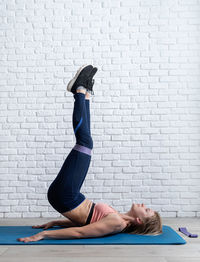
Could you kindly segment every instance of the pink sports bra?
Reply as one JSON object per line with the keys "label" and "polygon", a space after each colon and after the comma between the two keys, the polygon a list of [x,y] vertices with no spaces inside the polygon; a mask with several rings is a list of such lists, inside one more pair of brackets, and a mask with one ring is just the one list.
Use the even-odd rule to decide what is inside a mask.
{"label": "pink sports bra", "polygon": [[116,213],[118,212],[107,204],[103,203],[98,203],[96,204],[95,204],[92,216],[90,223],[90,224],[98,221],[108,214],[111,213]]}

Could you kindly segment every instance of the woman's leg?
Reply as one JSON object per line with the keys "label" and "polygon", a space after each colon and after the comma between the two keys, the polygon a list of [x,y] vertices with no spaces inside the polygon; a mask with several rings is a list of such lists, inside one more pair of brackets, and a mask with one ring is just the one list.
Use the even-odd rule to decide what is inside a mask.
{"label": "woman's leg", "polygon": [[50,186],[48,192],[48,199],[50,203],[58,212],[63,213],[71,210],[75,208],[79,205],[85,200],[85,196],[79,192],[80,190],[88,171],[91,159],[91,149],[93,148],[93,144],[88,125],[89,110],[88,103],[89,101],[85,103],[85,95],[82,93],[76,93],[74,96],[75,100],[74,104],[73,117],[73,126],[77,145],[71,151],[67,157],[59,173],[56,178]]}

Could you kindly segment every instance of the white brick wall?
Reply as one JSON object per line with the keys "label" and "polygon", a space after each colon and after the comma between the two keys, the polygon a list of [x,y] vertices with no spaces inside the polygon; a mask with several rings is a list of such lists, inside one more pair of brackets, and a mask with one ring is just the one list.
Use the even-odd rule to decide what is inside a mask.
{"label": "white brick wall", "polygon": [[124,212],[128,210],[132,202],[142,202],[159,211],[162,216],[173,217],[200,216],[200,98],[200,0],[125,0],[121,1],[89,0],[82,1],[78,0],[2,0],[0,4],[0,53],[0,178],[0,217],[46,217],[58,215],[48,203],[46,193],[49,185],[57,174],[66,156],[75,142],[71,121],[73,96],[65,91],[68,82],[81,64],[91,63],[100,68],[96,76],[95,95],[91,101],[91,125],[94,144],[93,157],[87,178],[81,190],[87,197],[97,202],[103,201],[114,206],[119,211]]}

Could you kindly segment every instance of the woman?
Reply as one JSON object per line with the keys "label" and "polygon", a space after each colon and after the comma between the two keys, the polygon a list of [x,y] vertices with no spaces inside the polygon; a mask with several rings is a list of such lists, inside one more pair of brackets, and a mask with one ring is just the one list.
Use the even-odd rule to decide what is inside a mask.
{"label": "woman", "polygon": [[80,192],[81,187],[87,174],[91,159],[91,153],[93,146],[93,142],[90,131],[90,95],[93,91],[94,82],[93,77],[98,69],[91,65],[87,65],[80,68],[73,79],[68,84],[67,90],[74,94],[73,127],[76,138],[76,144],[67,157],[59,173],[56,178],[50,186],[47,193],[49,201],[53,208],[67,218],[64,220],[54,221],[38,226],[33,226],[33,228],[42,228],[47,229],[54,226],[62,226],[66,228],[48,231],[43,231],[33,236],[17,239],[24,242],[35,241],[47,238],[63,239],[84,238],[97,237],[124,232],[128,232],[142,234],[158,234],[162,232],[161,218],[158,213],[148,208],[143,204],[132,204],[131,208],[126,214],[121,214],[107,204],[101,203],[96,204],[90,200],[85,198]]}

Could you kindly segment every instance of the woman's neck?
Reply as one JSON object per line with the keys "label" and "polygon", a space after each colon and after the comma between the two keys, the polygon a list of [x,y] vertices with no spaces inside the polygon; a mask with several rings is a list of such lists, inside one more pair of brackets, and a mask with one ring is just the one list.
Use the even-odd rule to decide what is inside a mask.
{"label": "woman's neck", "polygon": [[120,213],[120,216],[129,224],[134,222],[134,218],[132,216],[130,211],[125,213]]}

